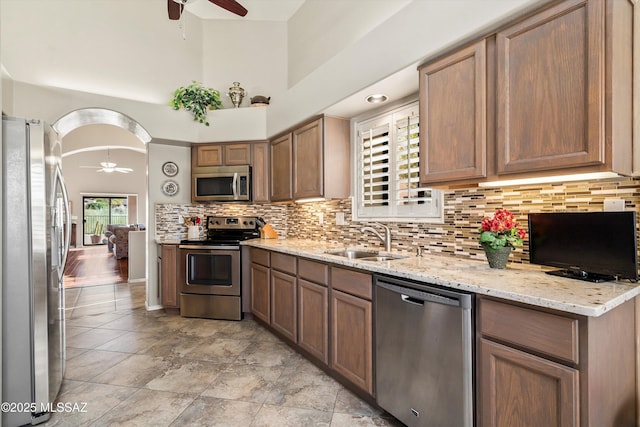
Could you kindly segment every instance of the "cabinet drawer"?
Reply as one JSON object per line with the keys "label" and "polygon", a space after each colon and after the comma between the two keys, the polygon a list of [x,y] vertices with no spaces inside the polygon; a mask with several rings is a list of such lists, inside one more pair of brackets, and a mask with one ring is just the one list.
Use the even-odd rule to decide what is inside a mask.
{"label": "cabinet drawer", "polygon": [[333,289],[337,289],[357,296],[371,300],[372,298],[372,276],[368,274],[340,268],[331,268],[331,284]]}
{"label": "cabinet drawer", "polygon": [[289,273],[295,275],[297,270],[296,267],[296,257],[294,256],[273,252],[271,255],[271,264],[272,268],[280,271]]}
{"label": "cabinet drawer", "polygon": [[479,303],[480,333],[486,337],[491,337],[573,363],[578,363],[578,320],[562,316],[480,298]]}
{"label": "cabinet drawer", "polygon": [[252,247],[250,250],[250,257],[252,262],[268,267],[270,266],[270,255],[269,251],[257,248]]}
{"label": "cabinet drawer", "polygon": [[328,265],[304,259],[299,259],[298,263],[299,271],[299,277],[310,281],[327,286],[329,277],[329,269]]}

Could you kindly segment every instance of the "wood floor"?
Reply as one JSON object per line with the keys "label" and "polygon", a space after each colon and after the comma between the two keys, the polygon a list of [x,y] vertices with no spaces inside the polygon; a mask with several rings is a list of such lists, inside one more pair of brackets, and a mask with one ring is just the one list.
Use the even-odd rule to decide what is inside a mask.
{"label": "wood floor", "polygon": [[128,258],[117,260],[112,252],[108,251],[106,246],[100,246],[94,246],[70,249],[67,259],[64,275],[64,288],[93,286],[109,284],[128,283]]}

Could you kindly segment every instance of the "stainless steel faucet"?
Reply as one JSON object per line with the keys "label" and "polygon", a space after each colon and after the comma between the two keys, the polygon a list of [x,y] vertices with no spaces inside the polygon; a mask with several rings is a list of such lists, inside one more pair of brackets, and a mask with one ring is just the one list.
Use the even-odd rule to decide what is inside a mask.
{"label": "stainless steel faucet", "polygon": [[372,227],[363,227],[361,230],[362,233],[369,231],[373,233],[377,237],[384,243],[386,253],[391,251],[391,235],[389,227],[383,224],[379,223],[372,223],[372,225],[376,225],[382,227],[384,230],[384,236],[382,235]]}

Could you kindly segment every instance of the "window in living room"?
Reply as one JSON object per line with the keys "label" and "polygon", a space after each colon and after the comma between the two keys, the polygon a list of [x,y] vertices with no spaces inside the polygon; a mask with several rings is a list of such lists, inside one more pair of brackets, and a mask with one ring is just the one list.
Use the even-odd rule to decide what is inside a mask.
{"label": "window in living room", "polygon": [[83,244],[86,246],[107,244],[107,238],[105,235],[107,225],[128,225],[128,200],[126,196],[100,197],[83,196]]}

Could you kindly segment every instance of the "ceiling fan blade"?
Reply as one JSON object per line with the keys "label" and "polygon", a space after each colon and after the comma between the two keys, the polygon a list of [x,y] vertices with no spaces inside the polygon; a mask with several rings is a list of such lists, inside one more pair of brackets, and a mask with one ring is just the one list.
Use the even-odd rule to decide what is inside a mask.
{"label": "ceiling fan blade", "polygon": [[237,1],[233,0],[209,0],[210,2],[231,12],[240,16],[244,17],[248,11],[241,5]]}
{"label": "ceiling fan blade", "polygon": [[168,14],[169,19],[172,20],[179,20],[184,8],[184,4],[179,4],[172,0],[167,0]]}
{"label": "ceiling fan blade", "polygon": [[114,171],[121,173],[128,173],[133,172],[133,169],[129,168],[122,168],[118,167],[114,169],[116,170]]}

